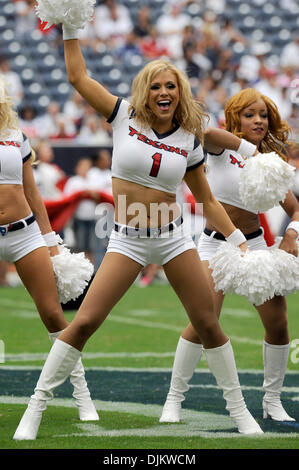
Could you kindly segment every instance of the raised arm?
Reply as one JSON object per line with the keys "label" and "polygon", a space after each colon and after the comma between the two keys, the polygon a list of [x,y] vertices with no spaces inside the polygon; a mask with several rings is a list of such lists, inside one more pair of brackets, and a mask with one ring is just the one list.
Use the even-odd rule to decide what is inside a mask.
{"label": "raised arm", "polygon": [[71,84],[90,105],[98,112],[108,119],[111,116],[118,98],[113,95],[98,82],[90,77],[87,73],[85,61],[82,53],[78,39],[70,39],[68,40],[64,40],[64,48],[66,69],[69,81]]}
{"label": "raised arm", "polygon": [[223,129],[216,128],[212,127],[206,127],[204,134],[204,148],[208,151],[216,154],[221,153],[223,149],[227,149],[234,150],[247,156],[254,155],[258,153],[256,146],[247,141],[236,136],[230,132]]}

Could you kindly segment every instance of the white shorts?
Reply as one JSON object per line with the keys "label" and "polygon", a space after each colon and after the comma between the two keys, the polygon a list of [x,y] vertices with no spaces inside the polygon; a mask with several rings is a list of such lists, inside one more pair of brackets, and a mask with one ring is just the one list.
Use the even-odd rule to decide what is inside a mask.
{"label": "white shorts", "polygon": [[[197,250],[202,261],[206,260],[210,260],[216,252],[218,248],[222,243],[226,243],[226,241],[222,241],[214,238],[212,236],[206,235],[203,231],[197,244]],[[255,250],[260,250],[267,249],[267,245],[265,240],[263,234],[251,239],[246,241],[247,244],[250,250],[254,251]]]}
{"label": "white shorts", "polygon": [[13,263],[24,257],[26,255],[36,249],[47,245],[45,243],[39,227],[36,221],[35,221],[30,225],[15,231],[9,232],[9,231],[4,235],[0,234],[0,260],[5,260],[5,261]]}
{"label": "white shorts", "polygon": [[122,254],[132,259],[143,266],[150,264],[157,264],[161,267],[177,256],[190,249],[196,249],[196,246],[190,234],[185,234],[181,225],[171,232],[171,234],[165,232],[156,238],[152,237],[132,237],[112,230],[107,250],[107,252],[114,252]]}

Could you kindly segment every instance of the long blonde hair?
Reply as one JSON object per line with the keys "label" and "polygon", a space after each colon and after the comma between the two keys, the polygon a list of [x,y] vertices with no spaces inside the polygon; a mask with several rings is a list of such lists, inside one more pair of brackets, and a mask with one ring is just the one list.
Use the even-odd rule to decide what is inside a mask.
{"label": "long blonde hair", "polygon": [[226,130],[242,138],[243,136],[241,129],[240,114],[242,110],[262,98],[267,108],[268,116],[268,131],[265,136],[260,145],[260,152],[265,153],[273,151],[277,153],[283,160],[287,161],[288,159],[286,148],[290,131],[290,127],[286,121],[282,119],[275,103],[268,97],[257,90],[252,88],[247,88],[242,90],[229,99],[225,107],[225,126]]}
{"label": "long blonde hair", "polygon": [[193,134],[203,143],[203,139],[204,117],[208,116],[204,112],[201,104],[194,99],[188,78],[185,73],[181,71],[169,61],[165,59],[158,59],[150,62],[137,74],[132,83],[132,90],[130,111],[134,110],[134,118],[140,126],[145,128],[152,127],[155,117],[152,111],[146,105],[150,88],[152,81],[157,74],[164,71],[170,71],[176,76],[179,88],[179,102],[174,117],[182,129]]}
{"label": "long blonde hair", "polygon": [[1,137],[6,137],[8,134],[10,129],[19,129],[18,120],[18,116],[16,112],[13,107],[12,100],[8,94],[6,82],[4,76],[0,74],[0,131]]}

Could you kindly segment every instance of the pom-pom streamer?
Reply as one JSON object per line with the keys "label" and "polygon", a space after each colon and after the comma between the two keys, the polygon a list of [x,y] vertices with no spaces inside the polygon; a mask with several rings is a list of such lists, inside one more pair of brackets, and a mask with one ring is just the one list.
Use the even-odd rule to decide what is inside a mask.
{"label": "pom-pom streamer", "polygon": [[244,253],[239,249],[225,242],[224,241],[210,261],[210,266],[215,286],[215,290],[230,294],[234,293],[246,297],[248,301],[255,305],[259,306],[276,295],[287,295],[299,289],[299,258],[292,255],[278,248],[277,245],[266,250],[260,250],[248,251]]}
{"label": "pom-pom streamer", "polygon": [[37,0],[36,12],[41,21],[47,23],[46,29],[50,27],[54,24],[65,24],[65,25],[75,29],[83,29],[87,22],[91,20],[94,10],[94,5],[96,4],[96,0]]}
{"label": "pom-pom streamer", "polygon": [[60,302],[64,304],[71,300],[74,300],[80,296],[87,286],[94,272],[94,267],[90,261],[86,258],[84,253],[71,253],[69,249],[64,245],[59,245],[59,254],[51,258],[57,286]]}
{"label": "pom-pom streamer", "polygon": [[285,199],[286,194],[293,184],[295,172],[295,168],[287,163],[274,152],[269,153],[265,153],[254,156],[245,161],[244,167],[241,173],[239,185],[239,192],[241,200],[248,210],[255,213],[264,212],[276,206]]}

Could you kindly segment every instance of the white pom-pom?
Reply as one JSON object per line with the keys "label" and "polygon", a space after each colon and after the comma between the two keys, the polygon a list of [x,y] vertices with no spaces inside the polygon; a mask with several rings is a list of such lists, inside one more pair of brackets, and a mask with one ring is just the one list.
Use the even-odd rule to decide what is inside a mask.
{"label": "white pom-pom", "polygon": [[[290,254],[283,250],[278,248],[282,240],[282,237],[276,237],[275,243],[271,249],[276,260],[276,269],[278,270],[280,278],[280,284],[276,290],[276,295],[286,296],[299,290],[299,257]],[[299,252],[299,243],[297,240],[298,254]]]}
{"label": "white pom-pom", "polygon": [[246,297],[249,302],[258,306],[277,295],[286,295],[299,289],[299,259],[275,247],[268,250],[261,250],[249,251],[244,254],[241,250],[226,243],[222,243],[210,261],[210,263],[216,291],[222,290],[225,293],[234,293]]}
{"label": "white pom-pom", "polygon": [[293,184],[295,172],[295,168],[287,163],[274,152],[255,155],[257,156],[247,159],[241,173],[239,187],[240,198],[247,209],[255,213],[260,212],[264,212],[276,206],[285,199],[286,194]]}
{"label": "white pom-pom", "polygon": [[94,272],[94,268],[91,262],[85,257],[84,253],[71,253],[69,249],[63,245],[59,247],[59,254],[51,258],[57,286],[60,302],[64,304],[71,300],[74,300],[80,296],[87,286]]}
{"label": "white pom-pom", "polygon": [[62,23],[70,27],[77,29],[83,29],[87,22],[91,20],[94,10],[94,5],[96,4],[96,0],[37,0],[36,12],[42,22],[47,22],[46,30],[49,27],[54,24],[60,24]]}

